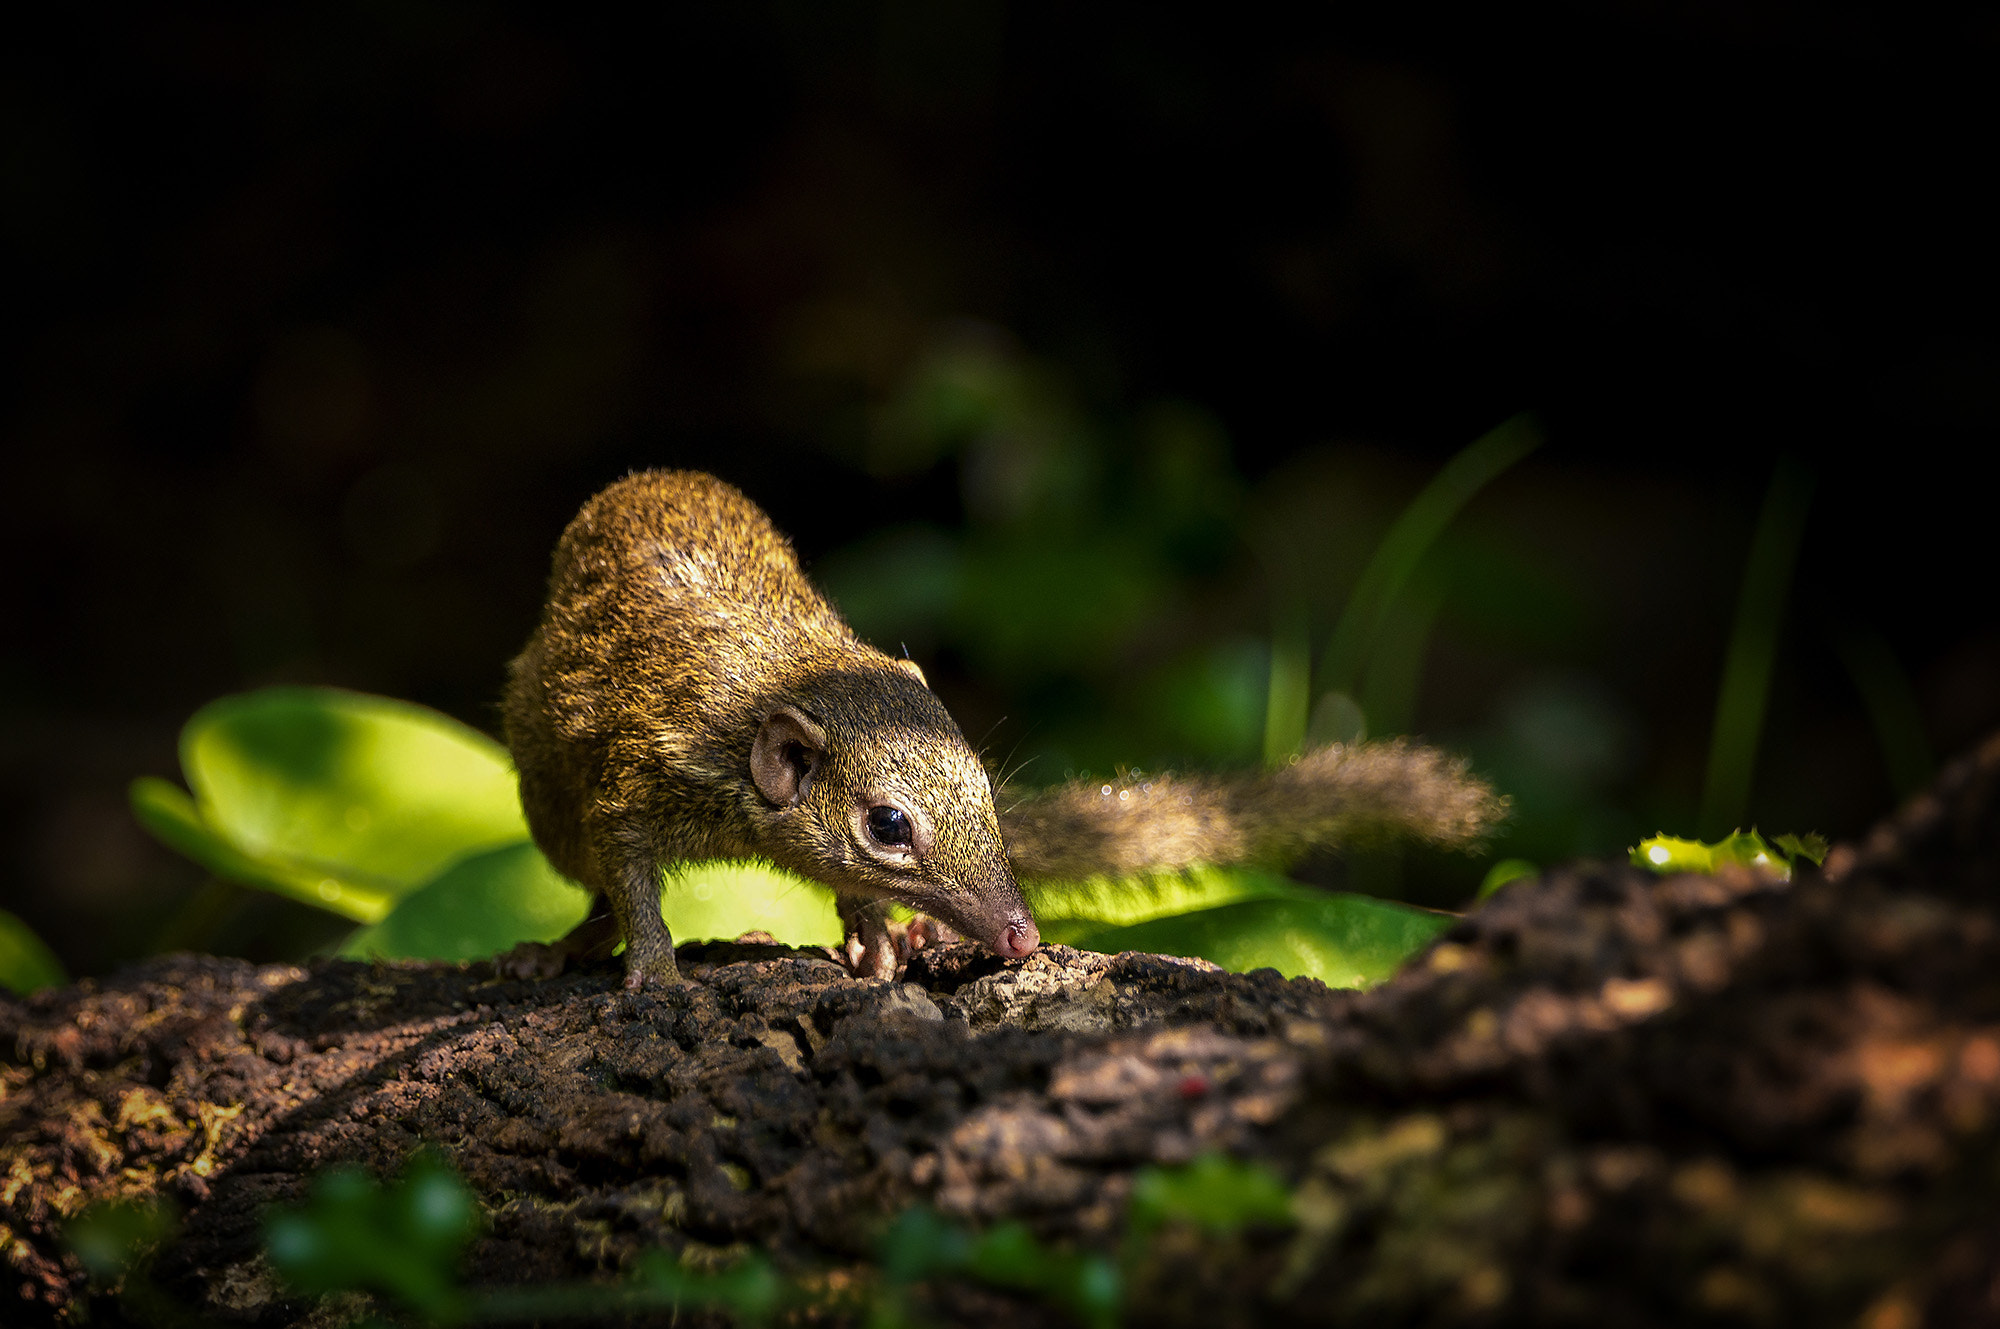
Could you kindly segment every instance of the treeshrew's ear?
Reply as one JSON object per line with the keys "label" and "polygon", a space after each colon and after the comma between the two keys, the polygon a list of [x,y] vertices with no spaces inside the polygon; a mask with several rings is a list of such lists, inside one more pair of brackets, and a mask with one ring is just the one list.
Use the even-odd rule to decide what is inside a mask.
{"label": "treeshrew's ear", "polygon": [[895,666],[911,676],[922,685],[928,686],[927,680],[923,672],[914,660],[905,657],[893,659]]}
{"label": "treeshrew's ear", "polygon": [[762,796],[781,809],[794,806],[803,798],[811,779],[823,762],[826,749],[826,736],[821,728],[797,709],[785,705],[773,711],[763,722],[754,738],[750,758],[751,775]]}

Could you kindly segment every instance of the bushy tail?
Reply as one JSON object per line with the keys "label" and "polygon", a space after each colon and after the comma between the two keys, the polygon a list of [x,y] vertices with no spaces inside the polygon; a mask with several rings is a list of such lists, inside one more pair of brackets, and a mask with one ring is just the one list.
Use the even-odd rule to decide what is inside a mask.
{"label": "bushy tail", "polygon": [[1466,763],[1430,747],[1401,741],[1322,747],[1277,770],[1230,775],[1170,775],[1072,783],[1033,795],[1002,812],[1001,825],[1016,871],[1027,878],[1072,879],[1095,875],[1126,876],[1248,861],[1282,862],[1317,848],[1407,837],[1445,846],[1470,846],[1495,827],[1506,811],[1508,801],[1470,773]]}

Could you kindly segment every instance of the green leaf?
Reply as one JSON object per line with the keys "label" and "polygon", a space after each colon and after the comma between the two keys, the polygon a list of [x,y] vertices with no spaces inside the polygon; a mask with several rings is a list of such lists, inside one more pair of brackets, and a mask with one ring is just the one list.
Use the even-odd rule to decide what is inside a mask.
{"label": "green leaf", "polygon": [[1124,878],[1093,877],[1079,881],[1027,883],[1024,889],[1046,939],[1068,941],[1050,930],[1096,930],[1109,925],[1128,925],[1244,901],[1263,899],[1323,899],[1325,893],[1309,889],[1274,873],[1251,868],[1198,867],[1183,872]]}
{"label": "green leaf", "polygon": [[1408,505],[1379,544],[1351,593],[1319,667],[1319,691],[1351,692],[1404,591],[1425,555],[1464,506],[1493,479],[1540,446],[1543,438],[1534,419],[1519,415],[1495,427],[1456,454]]}
{"label": "green leaf", "polygon": [[1818,833],[1808,833],[1802,836],[1787,833],[1774,837],[1773,844],[1781,851],[1793,860],[1805,858],[1817,866],[1822,864],[1830,850],[1829,841]]}
{"label": "green leaf", "polygon": [[64,966],[37,934],[15,915],[0,909],[0,985],[21,996],[43,988],[66,985],[69,980]]}
{"label": "green leaf", "polygon": [[[501,952],[519,941],[556,941],[584,919],[589,899],[584,891],[558,874],[531,842],[525,841],[464,859],[400,901],[383,921],[352,936],[340,952],[354,958],[476,959]],[[836,944],[842,937],[841,927],[827,890],[767,864],[724,860],[671,869],[664,882],[662,912],[676,940],[729,939],[757,929],[794,944]]]}
{"label": "green leaf", "polygon": [[976,1235],[921,1206],[913,1206],[897,1216],[879,1240],[877,1256],[888,1285],[879,1294],[870,1323],[880,1325],[911,1323],[900,1289],[914,1282],[946,1280],[966,1274],[993,1285],[1030,1291],[1067,1306],[1088,1329],[1110,1329],[1116,1323],[1122,1285],[1118,1269],[1101,1255],[1045,1247],[1021,1222],[1005,1222]]}
{"label": "green leaf", "polygon": [[1483,901],[1512,881],[1536,875],[1539,871],[1538,866],[1530,860],[1511,858],[1498,861],[1486,873],[1476,894],[1476,900]]}
{"label": "green leaf", "polygon": [[131,784],[128,796],[135,816],[155,837],[226,880],[271,891],[361,922],[372,922],[382,917],[391,904],[392,895],[378,884],[356,884],[337,875],[337,869],[259,860],[244,853],[204,821],[192,798],[178,786],[157,777],[142,777]]}
{"label": "green leaf", "polygon": [[227,879],[288,895],[369,924],[384,917],[392,903],[464,856],[527,839],[508,754],[490,739],[433,710],[390,699],[325,688],[273,688],[216,701],[198,712],[182,731],[181,757],[193,798],[161,779],[135,781],[131,793],[135,815],[159,838]]}
{"label": "green leaf", "polygon": [[1800,857],[1819,864],[1829,850],[1825,838],[1816,834],[1801,836],[1786,834],[1767,842],[1754,828],[1749,832],[1735,831],[1712,844],[1661,835],[1648,838],[1629,852],[1633,864],[1662,873],[1711,873],[1724,866],[1743,866],[1769,872],[1784,880],[1790,878],[1793,862]]}
{"label": "green leaf", "polygon": [[1644,840],[1629,853],[1633,864],[1664,874],[1712,872],[1714,866],[1713,853],[1709,845],[1699,841],[1659,835]]}
{"label": "green leaf", "polygon": [[1331,987],[1366,988],[1390,976],[1408,958],[1456,920],[1455,916],[1358,895],[1315,893],[1312,897],[1255,899],[1124,926],[1076,930],[1068,943],[1109,954],[1127,950],[1202,957],[1238,973],[1269,966],[1290,977],[1314,977]]}
{"label": "green leaf", "polygon": [[398,902],[385,919],[350,936],[340,953],[351,958],[405,958],[459,961],[491,956],[521,941],[553,942],[584,920],[589,900],[586,892],[557,874],[533,843],[525,841],[465,858]]}
{"label": "green leaf", "polygon": [[274,688],[213,702],[197,713],[182,732],[181,758],[203,820],[249,857],[271,862],[333,866],[352,879],[380,882],[397,895],[423,884],[459,857],[527,838],[510,759],[496,742],[429,708],[381,697],[326,688]]}
{"label": "green leaf", "polygon": [[671,868],[665,879],[662,904],[664,917],[676,941],[732,938],[759,929],[792,944],[837,944],[844,935],[828,889],[763,862],[718,861]]}

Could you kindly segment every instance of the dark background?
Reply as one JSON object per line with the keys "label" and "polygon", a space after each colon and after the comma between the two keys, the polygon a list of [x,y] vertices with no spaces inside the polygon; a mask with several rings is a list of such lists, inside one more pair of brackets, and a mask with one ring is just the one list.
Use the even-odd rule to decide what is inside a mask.
{"label": "dark background", "polygon": [[[1474,754],[1523,804],[1506,853],[1619,852],[1640,833],[1693,829],[1718,682],[1758,504],[1784,456],[1816,480],[1749,809],[1764,829],[1858,833],[1909,783],[1911,740],[1941,760],[2000,722],[1991,493],[1975,477],[2000,427],[1992,173],[2000,27],[1989,10],[1640,6],[1208,8],[911,3],[668,6],[639,21],[481,5],[306,5],[252,18],[83,10],[11,39],[0,59],[6,559],[13,576],[0,687],[0,899],[88,973],[154,946],[201,879],[131,823],[123,789],[139,773],[174,775],[177,727],[208,698],[272,681],[328,682],[418,699],[491,731],[504,663],[533,625],[549,548],[580,501],[630,467],[712,468],[766,505],[869,636],[910,644],[971,735],[1034,782],[1124,762],[1254,763],[1273,614],[1300,609],[1322,643],[1370,547],[1428,476],[1477,434],[1532,409],[1549,441],[1470,505],[1425,573],[1436,617],[1391,718]],[[249,954],[281,954],[311,932],[271,901],[210,940]],[[1914,697],[1897,768],[1863,698],[1871,678],[1881,716]],[[1461,899],[1484,866],[1473,862],[1411,891]]]}

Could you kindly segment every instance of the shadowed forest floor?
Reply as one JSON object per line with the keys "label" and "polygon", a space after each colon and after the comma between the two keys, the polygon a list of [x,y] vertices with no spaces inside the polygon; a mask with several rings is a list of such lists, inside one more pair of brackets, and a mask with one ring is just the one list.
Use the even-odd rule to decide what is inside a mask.
{"label": "shadowed forest floor", "polygon": [[[1507,887],[1390,982],[1364,995],[1146,954],[1105,957],[1056,945],[1015,966],[961,945],[918,957],[902,984],[854,981],[819,952],[742,943],[683,946],[680,987],[628,995],[607,966],[540,984],[496,981],[489,966],[267,965],[176,954],[99,981],[0,1003],[0,1226],[9,1276],[4,1319],[124,1321],[132,1311],[91,1293],[57,1237],[62,1220],[98,1198],[170,1194],[186,1217],[151,1269],[154,1284],[209,1322],[263,1326],[325,1322],[277,1286],[261,1253],[261,1212],[302,1198],[314,1172],[346,1160],[388,1173],[426,1141],[450,1157],[487,1210],[465,1272],[475,1285],[608,1277],[660,1246],[697,1265],[757,1247],[794,1275],[865,1282],[882,1225],[919,1201],[975,1229],[1011,1217],[1056,1246],[1117,1248],[1136,1170],[1218,1149],[1268,1165],[1291,1187],[1293,1223],[1219,1237],[1169,1225],[1127,1261],[1129,1323],[1858,1323],[1876,1329],[2000,1322],[2000,739],[1993,740],[1868,838],[1789,884],[1745,874],[1661,879],[1625,865],[1574,864]],[[1051,1306],[960,1278],[924,1289],[923,1313],[945,1323],[1063,1322]]]}

